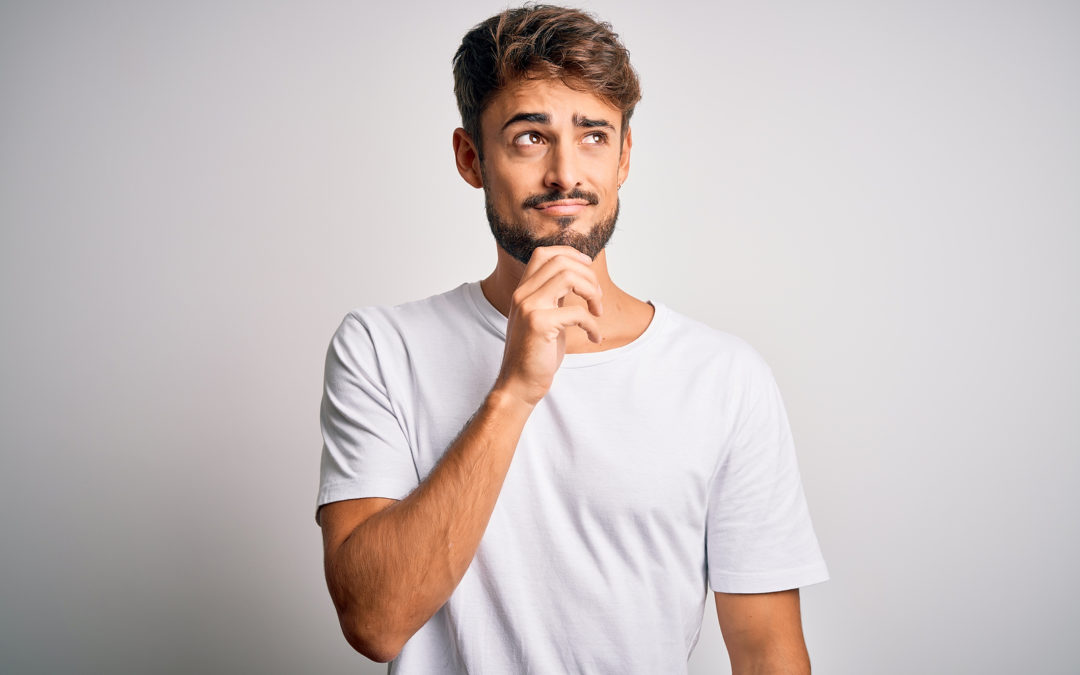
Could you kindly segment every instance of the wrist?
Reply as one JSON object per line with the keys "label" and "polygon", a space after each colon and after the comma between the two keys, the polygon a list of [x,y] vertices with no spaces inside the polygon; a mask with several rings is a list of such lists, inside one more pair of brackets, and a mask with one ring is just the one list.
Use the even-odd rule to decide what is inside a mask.
{"label": "wrist", "polygon": [[497,384],[488,394],[483,405],[499,418],[516,417],[524,421],[532,412],[536,404],[512,392],[506,388]]}

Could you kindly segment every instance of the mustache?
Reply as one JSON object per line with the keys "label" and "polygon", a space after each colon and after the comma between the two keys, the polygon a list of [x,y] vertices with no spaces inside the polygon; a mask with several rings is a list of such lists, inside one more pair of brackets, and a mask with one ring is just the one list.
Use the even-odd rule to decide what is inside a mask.
{"label": "mustache", "polygon": [[592,205],[598,204],[599,199],[597,194],[584,191],[576,188],[565,194],[555,191],[539,195],[534,195],[526,199],[523,203],[524,208],[534,208],[546,203],[572,199],[583,200]]}

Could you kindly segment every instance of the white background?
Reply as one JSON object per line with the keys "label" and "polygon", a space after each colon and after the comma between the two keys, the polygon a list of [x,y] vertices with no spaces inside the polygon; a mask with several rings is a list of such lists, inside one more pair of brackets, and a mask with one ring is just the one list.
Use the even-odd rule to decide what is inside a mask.
{"label": "white background", "polygon": [[[496,258],[481,197],[454,172],[450,133],[458,125],[449,61],[464,31],[504,6],[493,2],[353,3],[24,3],[0,7],[0,398],[0,671],[7,673],[378,673],[341,636],[323,578],[320,533],[313,519],[321,443],[318,420],[324,354],[331,334],[349,308],[414,300],[487,275]],[[616,284],[748,340],[770,361],[785,396],[812,513],[833,580],[803,591],[804,618],[816,673],[1074,673],[1080,616],[1079,269],[1080,245],[1080,7],[1070,2],[612,2],[586,4],[622,34],[642,79],[644,97],[635,115],[632,168],[608,259]],[[711,610],[690,667],[693,673],[727,672],[727,657]]]}

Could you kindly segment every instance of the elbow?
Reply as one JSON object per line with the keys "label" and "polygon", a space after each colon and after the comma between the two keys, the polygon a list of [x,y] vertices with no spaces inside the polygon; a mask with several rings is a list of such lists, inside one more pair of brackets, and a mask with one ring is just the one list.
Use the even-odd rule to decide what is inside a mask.
{"label": "elbow", "polygon": [[387,611],[386,607],[380,607],[381,603],[358,599],[349,594],[342,586],[330,583],[331,597],[334,603],[341,631],[348,644],[356,651],[370,660],[381,663],[386,663],[397,657],[410,635],[399,637],[401,631],[395,629],[398,624],[393,612]]}
{"label": "elbow", "polygon": [[405,640],[400,640],[391,632],[384,628],[372,627],[370,623],[357,621],[347,621],[342,620],[342,629],[346,640],[358,653],[375,662],[386,663],[397,657],[404,645]]}
{"label": "elbow", "polygon": [[362,655],[375,662],[382,663],[386,663],[397,657],[400,652],[401,647],[394,644],[380,642],[376,640],[369,640],[359,636],[346,634],[346,639],[353,648]]}

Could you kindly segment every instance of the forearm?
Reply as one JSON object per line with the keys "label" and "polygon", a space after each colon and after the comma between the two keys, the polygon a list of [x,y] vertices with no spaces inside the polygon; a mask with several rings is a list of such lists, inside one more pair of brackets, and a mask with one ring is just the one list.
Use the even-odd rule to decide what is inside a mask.
{"label": "forearm", "polygon": [[335,553],[328,571],[346,630],[383,660],[395,655],[402,645],[445,603],[471,563],[495,505],[521,433],[532,408],[494,390],[487,398],[429,475],[410,495],[367,518],[348,536]]}

